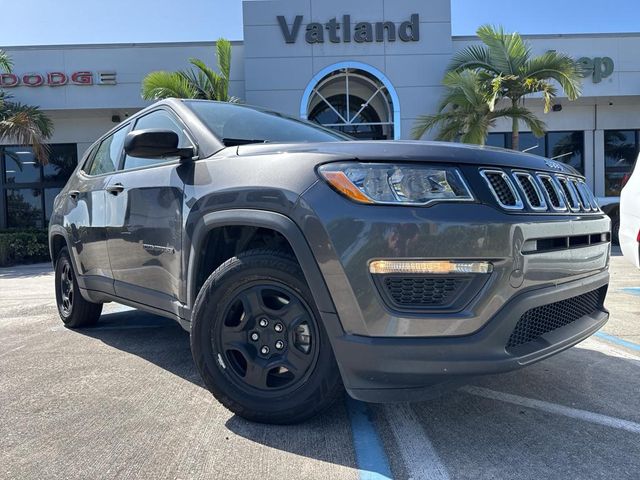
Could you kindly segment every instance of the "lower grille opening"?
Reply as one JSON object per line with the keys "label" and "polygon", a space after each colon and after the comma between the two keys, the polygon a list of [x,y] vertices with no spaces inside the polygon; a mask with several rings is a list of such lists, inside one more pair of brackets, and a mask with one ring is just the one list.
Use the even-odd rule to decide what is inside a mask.
{"label": "lower grille opening", "polygon": [[463,278],[449,277],[445,278],[413,277],[385,277],[383,284],[394,303],[406,307],[440,307],[449,304],[463,286],[468,282],[468,278]]}
{"label": "lower grille opening", "polygon": [[557,302],[528,310],[519,320],[506,345],[506,350],[509,351],[519,346],[533,341],[554,330],[568,325],[585,316],[602,309],[606,293],[607,285],[595,290],[581,295]]}

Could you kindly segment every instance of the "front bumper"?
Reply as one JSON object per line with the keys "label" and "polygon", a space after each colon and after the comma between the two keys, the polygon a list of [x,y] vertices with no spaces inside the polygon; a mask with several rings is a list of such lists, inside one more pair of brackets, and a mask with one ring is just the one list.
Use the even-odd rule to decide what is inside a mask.
{"label": "front bumper", "polygon": [[608,311],[602,307],[564,326],[546,333],[535,340],[510,351],[506,347],[510,337],[519,320],[528,310],[582,295],[607,286],[609,279],[607,271],[593,276],[561,285],[528,291],[513,298],[479,331],[471,335],[461,337],[437,338],[377,338],[348,335],[333,337],[333,347],[339,362],[345,386],[352,397],[365,401],[378,403],[421,400],[438,393],[442,389],[463,383],[472,376],[510,371],[546,358],[579,343],[600,329],[608,321]]}
{"label": "front bumper", "polygon": [[[573,214],[553,215],[508,213],[487,204],[437,204],[427,208],[406,208],[360,205],[348,201],[319,182],[302,196],[294,218],[309,243],[328,289],[336,311],[322,311],[346,388],[354,398],[376,402],[421,400],[439,390],[433,387],[459,383],[475,375],[509,371],[548,357],[574,345],[591,335],[606,323],[608,315],[602,304],[566,325],[548,330],[518,348],[507,348],[510,337],[522,316],[529,310],[583,295],[607,287],[610,244],[607,239],[611,221],[603,214]],[[473,294],[449,311],[403,311],[389,306],[369,270],[369,262],[380,259],[490,261],[494,270]],[[531,251],[531,244],[547,245],[541,240],[567,238],[566,248],[556,248],[553,241],[543,249]]]}

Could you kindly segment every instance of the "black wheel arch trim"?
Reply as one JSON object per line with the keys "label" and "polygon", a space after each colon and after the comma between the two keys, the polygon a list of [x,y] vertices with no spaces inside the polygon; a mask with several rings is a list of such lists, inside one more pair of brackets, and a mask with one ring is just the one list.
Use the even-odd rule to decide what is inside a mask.
{"label": "black wheel arch trim", "polygon": [[188,314],[184,316],[189,318],[198,292],[195,291],[196,281],[196,264],[200,247],[207,235],[212,229],[225,226],[248,226],[272,229],[285,237],[291,246],[301,267],[306,280],[311,290],[318,309],[321,313],[330,313],[335,314],[336,310],[323,277],[310,248],[302,232],[292,219],[280,213],[265,210],[245,209],[231,209],[207,213],[200,218],[193,230],[189,252],[188,265],[185,265],[188,273],[186,291]]}

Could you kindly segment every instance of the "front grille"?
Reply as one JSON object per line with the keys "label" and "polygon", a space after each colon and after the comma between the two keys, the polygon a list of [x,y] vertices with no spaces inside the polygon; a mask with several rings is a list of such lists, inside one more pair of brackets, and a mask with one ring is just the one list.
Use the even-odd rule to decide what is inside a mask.
{"label": "front grille", "polygon": [[579,212],[584,213],[601,212],[594,196],[582,178],[564,174],[546,173],[530,171],[513,171],[498,169],[480,169],[480,173],[500,207],[506,210],[514,210],[553,213],[574,213]]}
{"label": "front grille", "polygon": [[586,315],[591,314],[602,308],[607,287],[604,286],[596,290],[564,300],[528,310],[519,320],[509,339],[506,347],[507,351],[535,340],[547,333],[570,324]]}
{"label": "front grille", "polygon": [[481,173],[488,183],[493,194],[496,199],[503,208],[510,209],[521,209],[522,205],[521,201],[510,179],[503,171],[483,170]]}
{"label": "front grille", "polygon": [[389,297],[395,305],[403,308],[414,307],[420,308],[431,307],[441,307],[449,305],[458,295],[461,288],[468,283],[467,277],[446,277],[442,278],[426,277],[400,277],[390,276],[385,278],[382,283]]}

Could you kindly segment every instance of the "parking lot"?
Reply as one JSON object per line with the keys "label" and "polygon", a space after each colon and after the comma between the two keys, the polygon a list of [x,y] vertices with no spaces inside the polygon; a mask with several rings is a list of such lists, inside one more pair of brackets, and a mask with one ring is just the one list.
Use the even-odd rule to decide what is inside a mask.
{"label": "parking lot", "polygon": [[612,278],[607,305],[612,315],[604,331],[573,349],[521,371],[478,379],[470,385],[437,399],[409,405],[366,405],[345,398],[325,414],[303,425],[280,427],[252,424],[227,412],[203,387],[190,356],[188,334],[170,320],[111,304],[106,307],[98,327],[75,331],[62,327],[55,307],[52,269],[44,264],[0,270],[0,478],[14,479],[41,478],[89,479],[110,478],[338,479],[363,478],[484,478],[639,478],[640,462],[640,274],[617,253],[612,259]]}

